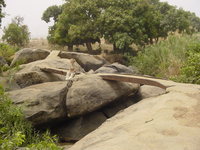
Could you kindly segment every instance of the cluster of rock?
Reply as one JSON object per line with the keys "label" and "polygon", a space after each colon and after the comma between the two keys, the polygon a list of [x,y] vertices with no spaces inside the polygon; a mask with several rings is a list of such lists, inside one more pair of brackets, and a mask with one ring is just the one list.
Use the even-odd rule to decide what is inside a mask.
{"label": "cluster of rock", "polygon": [[[137,72],[119,63],[110,64],[105,60],[99,56],[73,52],[66,52],[52,51],[37,49],[22,49],[16,53],[14,58],[11,64],[12,66],[19,62],[23,64],[19,65],[19,69],[14,71],[13,79],[15,83],[15,88],[11,88],[7,93],[16,105],[21,106],[27,119],[34,125],[41,128],[51,128],[53,133],[58,134],[63,141],[77,141],[98,127],[109,118],[113,116],[118,112],[128,107],[138,101],[139,94],[136,94],[142,89],[139,84],[126,83],[114,81],[107,81],[102,79],[97,73],[119,73],[132,74]],[[47,67],[65,70],[69,70],[70,66],[70,59],[76,59],[75,69],[82,73],[78,75],[72,80],[65,82],[65,76],[53,73],[48,73],[41,70],[41,68]],[[166,92],[158,88],[158,94]]]}
{"label": "cluster of rock", "polygon": [[[200,86],[183,84],[158,79],[157,80],[168,88],[164,90],[160,88],[144,85],[114,81],[103,80],[98,74],[101,73],[126,74],[138,74],[137,70],[125,66],[117,63],[111,64],[99,56],[73,52],[65,52],[31,49],[23,49],[16,54],[11,65],[14,65],[18,62],[23,62],[15,72],[13,78],[13,83],[16,87],[11,89],[7,92],[15,104],[21,106],[27,119],[35,126],[39,128],[51,128],[51,131],[59,136],[62,141],[67,142],[74,142],[78,141],[70,150],[122,150],[142,149],[169,150],[169,149],[180,150],[184,149],[197,150],[200,146],[200,113],[199,109],[200,99]],[[70,59],[76,59],[75,68],[80,74],[75,76],[72,80],[66,82],[65,76],[54,73],[45,72],[40,68],[52,68],[66,70],[70,70]]]}
{"label": "cluster of rock", "polygon": [[160,81],[164,84],[168,86],[167,93],[159,96],[144,99],[139,102],[138,103],[127,108],[123,111],[117,114],[113,117],[109,119],[104,123],[100,127],[83,138],[68,150],[138,150],[199,150],[200,146],[200,85],[181,84],[168,81]]}

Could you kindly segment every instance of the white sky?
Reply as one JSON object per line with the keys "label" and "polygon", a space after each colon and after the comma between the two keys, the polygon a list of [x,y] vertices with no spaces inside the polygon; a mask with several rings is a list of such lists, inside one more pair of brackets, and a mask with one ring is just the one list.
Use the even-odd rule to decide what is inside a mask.
{"label": "white sky", "polygon": [[188,11],[195,12],[196,15],[200,17],[200,0],[159,0],[161,1],[165,1],[172,5],[174,5],[178,6],[178,8],[182,7],[183,9]]}
{"label": "white sky", "polygon": [[[28,25],[29,29],[32,38],[44,38],[47,36],[49,24],[46,24],[43,20],[42,22],[41,17],[44,11],[47,8],[52,5],[59,5],[63,3],[63,0],[5,0],[7,7],[3,10],[8,14],[2,21],[2,28],[11,22],[11,19],[15,17],[16,16],[20,16],[24,17],[24,24]],[[189,11],[194,12],[200,17],[200,0],[160,0],[162,1],[166,1],[170,4],[175,5]],[[2,31],[1,29],[0,33],[0,37],[1,37]]]}
{"label": "white sky", "polygon": [[24,19],[24,24],[28,25],[29,30],[31,33],[31,37],[34,38],[46,37],[48,32],[48,28],[49,24],[41,20],[42,15],[45,10],[50,6],[55,5],[55,4],[58,5],[62,4],[64,1],[65,0],[5,0],[6,5],[7,5],[4,11],[7,14],[5,18],[2,19],[2,24],[0,34],[0,38],[2,34],[2,30],[4,27],[12,21],[10,20],[16,16],[22,16]]}

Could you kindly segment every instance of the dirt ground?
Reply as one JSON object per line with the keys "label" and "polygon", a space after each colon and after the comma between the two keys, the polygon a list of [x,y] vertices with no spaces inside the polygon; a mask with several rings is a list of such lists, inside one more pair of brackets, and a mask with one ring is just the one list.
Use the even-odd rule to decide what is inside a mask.
{"label": "dirt ground", "polygon": [[[29,44],[28,47],[31,48],[39,48],[43,49],[56,50],[67,50],[67,47],[63,47],[56,45],[52,45],[48,43],[47,39],[41,38],[34,38],[36,39],[31,39]],[[112,51],[113,47],[112,44],[108,44],[105,42],[106,41],[102,39],[101,42],[100,46],[99,44],[99,43],[92,44],[93,50],[97,50],[100,49],[101,46],[102,51],[103,50],[108,51]],[[76,46],[74,46],[74,51],[87,51],[87,50],[86,46],[80,45]]]}

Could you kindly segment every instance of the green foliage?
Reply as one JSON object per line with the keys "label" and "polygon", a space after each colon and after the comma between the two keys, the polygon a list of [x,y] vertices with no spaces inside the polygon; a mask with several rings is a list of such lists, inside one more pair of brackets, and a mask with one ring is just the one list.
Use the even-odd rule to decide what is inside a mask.
{"label": "green foliage", "polygon": [[0,43],[0,56],[2,56],[9,64],[11,61],[11,56],[13,56],[18,49],[17,47],[13,47],[9,45],[2,43]]}
{"label": "green foliage", "polygon": [[48,22],[51,17],[55,18],[55,24],[50,28],[49,33],[48,39],[51,43],[55,44],[72,46],[76,44],[99,42],[99,39],[103,37],[106,40],[113,44],[114,50],[117,50],[121,52],[125,52],[129,50],[129,46],[133,43],[140,46],[144,46],[158,42],[160,38],[167,38],[168,34],[173,34],[177,32],[182,33],[187,33],[191,34],[194,32],[199,31],[200,19],[194,14],[172,6],[165,2],[161,2],[158,0],[100,0],[102,1],[94,0],[68,0],[62,7],[62,12],[60,16],[53,14],[53,12],[58,12],[56,6],[50,7],[44,12],[48,14],[45,20]]}
{"label": "green foliage", "polygon": [[188,51],[189,55],[192,53],[190,52],[195,53],[200,53],[200,42],[197,42],[193,41],[193,43],[191,43],[188,47]]}
{"label": "green foliage", "polygon": [[99,21],[98,25],[101,33],[105,39],[114,45],[114,50],[124,51],[124,50],[128,48],[131,43],[133,43],[134,39],[132,35],[136,33],[137,32],[132,32],[134,27],[135,21],[132,15],[133,14],[133,10],[132,10],[134,3],[133,4],[131,0],[122,1],[120,0],[112,1],[114,0],[109,0],[107,1],[103,0],[103,5],[101,6],[104,11],[102,11],[99,17],[98,21]]}
{"label": "green foliage", "polygon": [[190,13],[189,19],[190,17],[191,28],[192,32],[200,32],[200,18],[195,15],[194,13]]}
{"label": "green foliage", "polygon": [[12,22],[11,24],[10,24],[3,30],[4,34],[2,37],[2,39],[11,45],[15,46],[22,47],[28,44],[28,43],[30,39],[30,33],[29,33],[27,25],[24,25],[23,22],[23,18],[21,17],[15,17]]}
{"label": "green foliage", "polygon": [[[193,36],[186,35],[182,36],[169,36],[167,40],[161,41],[156,44],[148,46],[142,51],[139,52],[137,57],[129,57],[130,64],[137,66],[141,73],[158,77],[167,78],[181,74],[180,73],[180,69],[185,62],[186,62],[188,55],[188,48],[194,47],[196,47],[192,49],[195,51],[197,50],[196,46],[191,46],[192,43],[196,43],[200,42],[200,40],[198,36]],[[197,59],[197,56],[194,58]],[[192,63],[187,62],[190,64]]]}
{"label": "green foliage", "polygon": [[176,80],[175,81],[187,83],[200,84],[200,44],[198,43],[191,43],[193,44],[189,45],[187,55],[188,57],[186,61],[183,66],[182,66],[180,71],[180,75],[173,77],[172,79]]}
{"label": "green foliage", "polygon": [[20,109],[14,106],[7,96],[4,93],[3,88],[1,88],[0,91],[0,119],[1,117],[0,129],[1,133],[0,134],[0,148],[3,149],[8,150],[16,148],[16,147],[21,145],[24,141],[25,135],[26,132],[30,132],[25,130],[28,129],[29,129],[29,124],[25,124],[24,117],[22,114]]}
{"label": "green foliage", "polygon": [[62,150],[62,149],[58,147],[55,143],[56,141],[56,137],[54,136],[55,137],[51,137],[49,132],[45,132],[47,133],[43,134],[42,139],[44,139],[40,141],[36,144],[32,144],[28,145],[28,148],[31,150]]}
{"label": "green foliage", "polygon": [[93,43],[100,40],[99,39],[100,34],[97,30],[96,21],[99,11],[94,4],[94,2],[89,0],[84,1],[78,0],[72,0],[74,1],[70,1],[64,5],[63,6],[62,14],[59,16],[58,20],[55,24],[55,25],[50,28],[49,33],[48,39],[50,43],[69,46],[86,43]]}
{"label": "green foliage", "polygon": [[49,132],[44,133],[46,134],[41,135],[34,130],[29,122],[26,121],[22,112],[20,108],[14,105],[12,102],[5,93],[3,88],[1,86],[0,88],[0,149],[4,150],[8,150],[15,149],[22,146],[25,147],[25,146],[30,148],[28,149],[41,150],[46,149],[60,150],[60,148],[55,144],[56,140],[55,136],[52,138],[49,133]]}
{"label": "green foliage", "polygon": [[55,5],[48,7],[43,14],[42,19],[43,20],[47,23],[49,23],[51,18],[54,18],[52,19],[56,22],[58,18],[58,17],[62,12],[62,7],[60,6]]}
{"label": "green foliage", "polygon": [[0,27],[1,25],[1,20],[4,16],[4,14],[2,12],[2,8],[6,6],[5,3],[5,1],[4,0],[0,0]]}

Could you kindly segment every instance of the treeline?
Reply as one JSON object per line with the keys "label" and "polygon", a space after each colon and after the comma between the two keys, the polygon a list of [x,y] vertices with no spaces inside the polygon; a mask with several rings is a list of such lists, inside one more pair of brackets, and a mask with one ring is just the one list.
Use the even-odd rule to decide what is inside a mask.
{"label": "treeline", "polygon": [[59,45],[68,46],[69,50],[73,50],[73,45],[86,44],[88,50],[92,50],[91,43],[100,42],[100,38],[103,38],[113,44],[113,49],[123,52],[127,50],[132,43],[142,46],[156,42],[161,38],[166,38],[169,33],[174,34],[175,32],[192,34],[192,33],[200,31],[200,19],[195,14],[182,9],[178,9],[174,6],[172,6],[165,2],[161,2],[158,0],[68,0],[61,6],[50,6],[43,14],[42,19],[48,23],[51,18],[55,21],[53,26],[49,27],[49,32],[48,39],[50,43]]}

